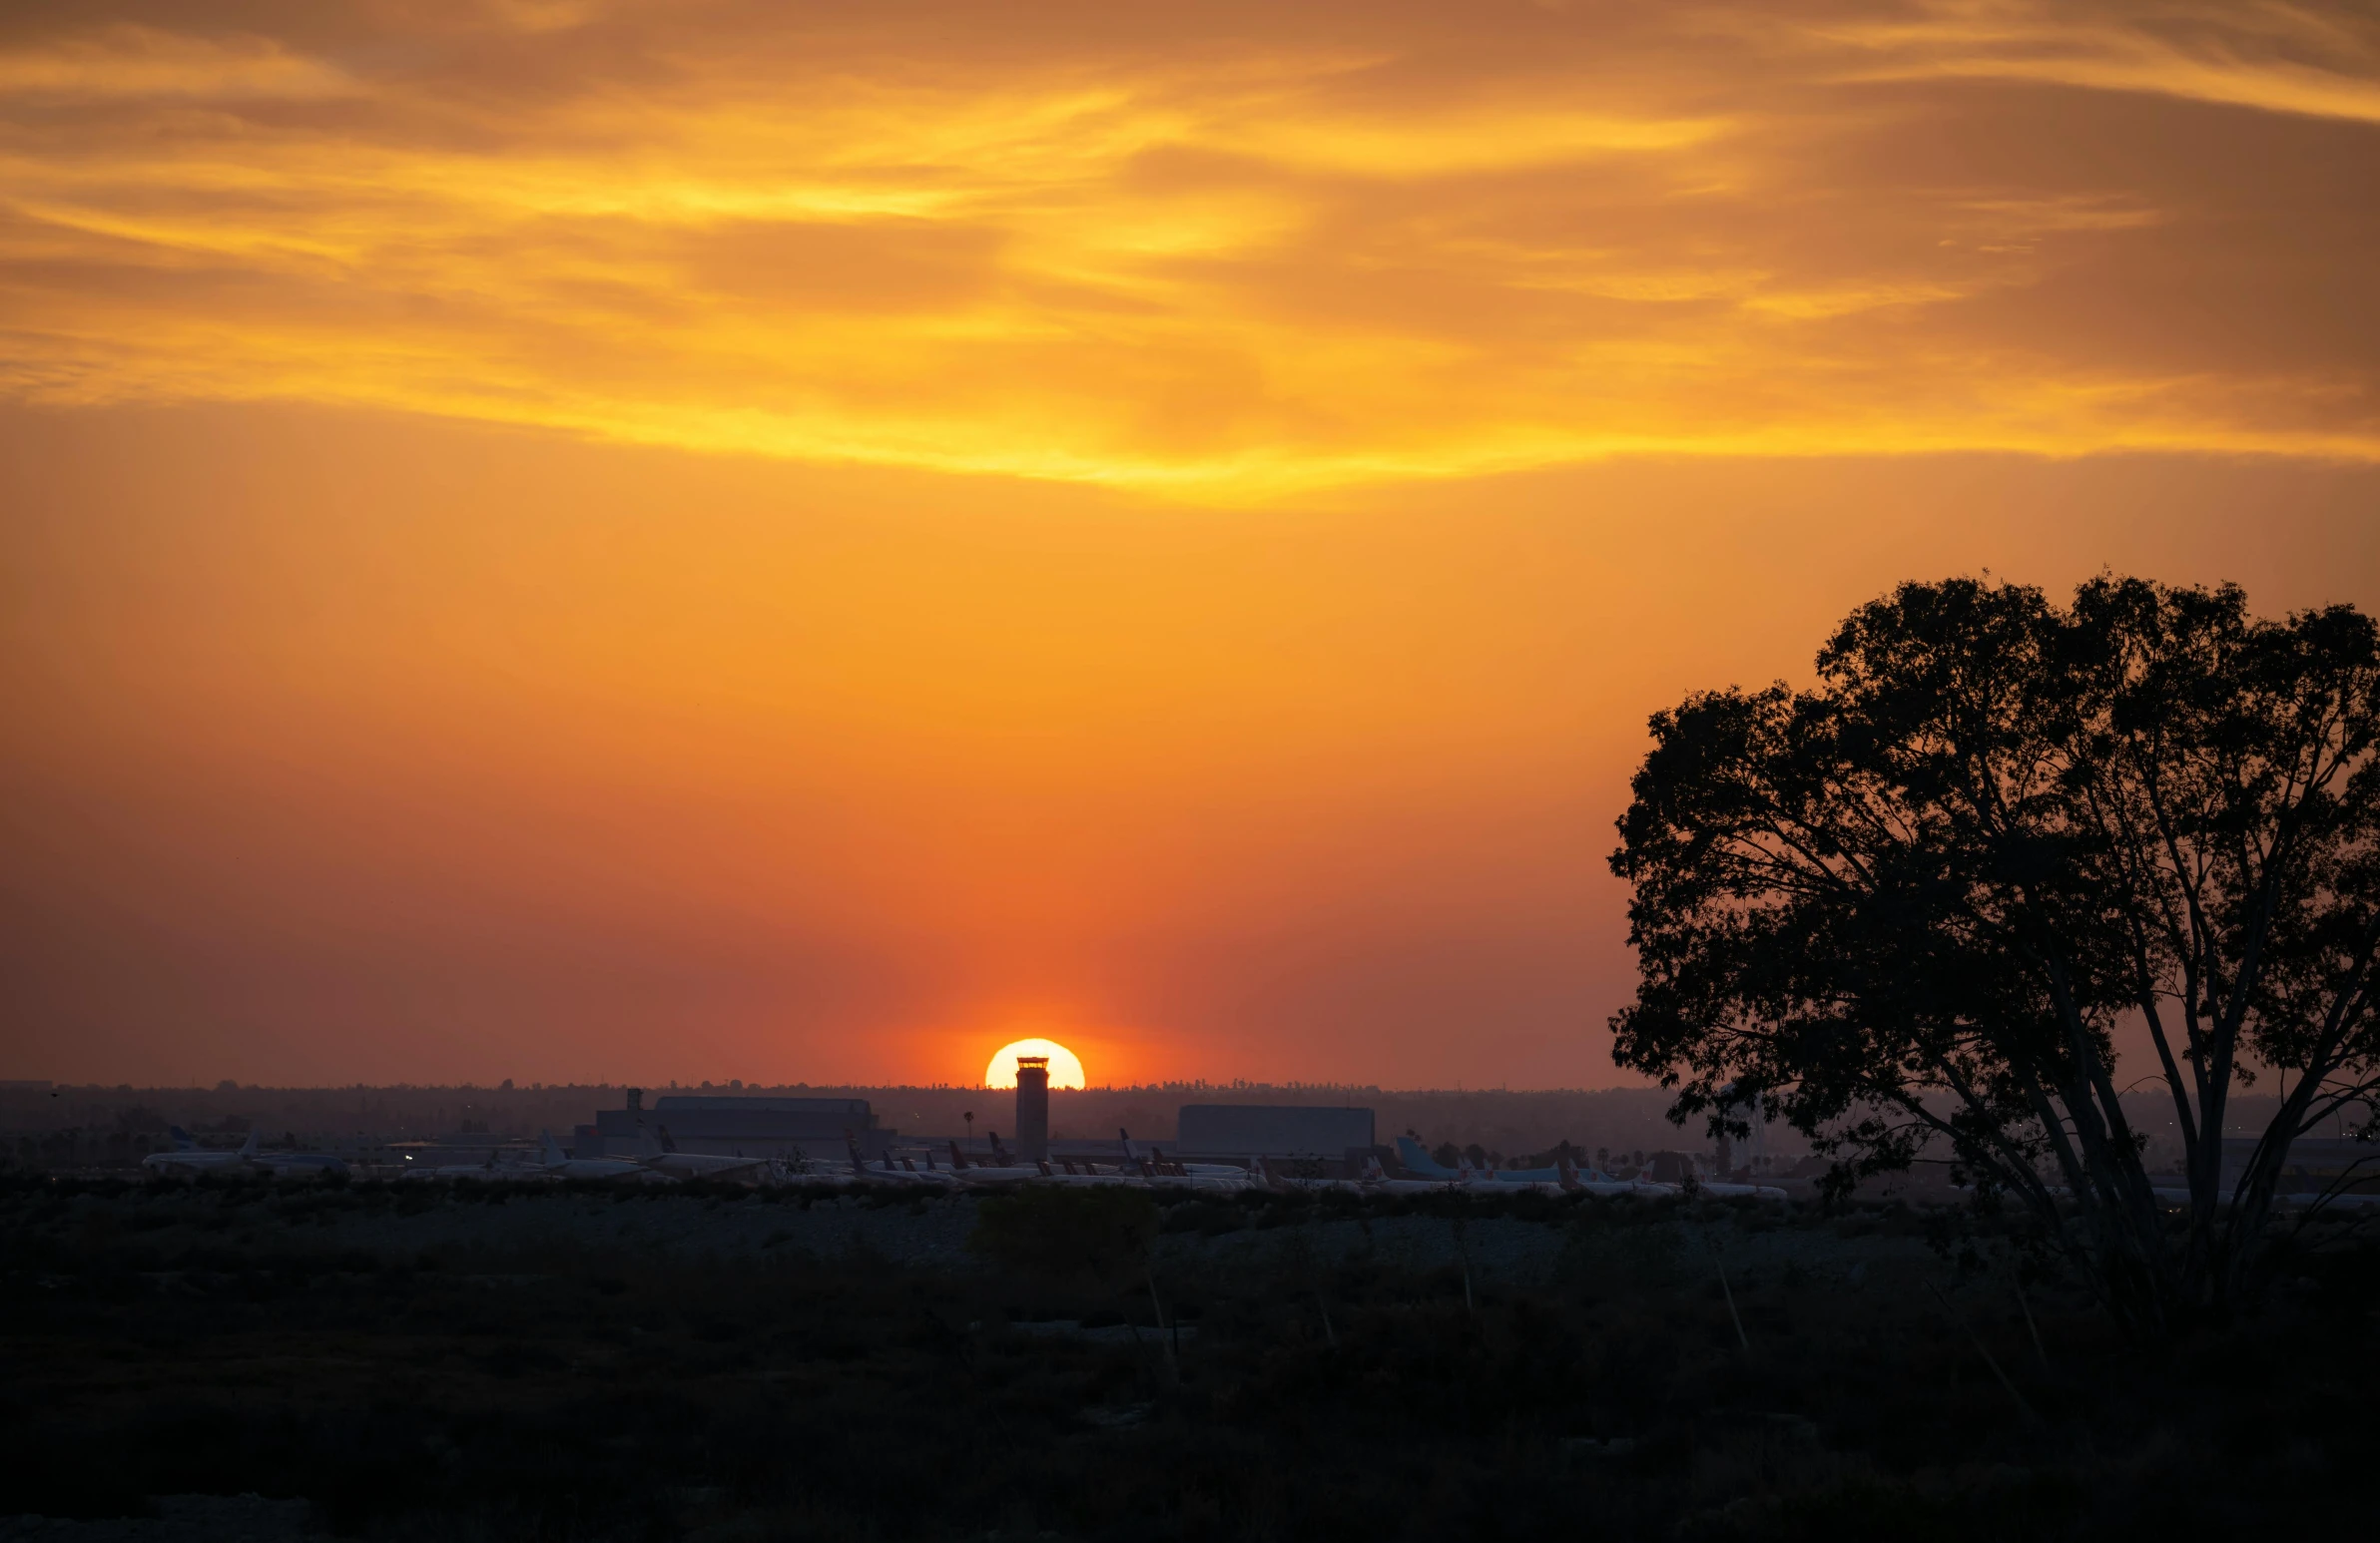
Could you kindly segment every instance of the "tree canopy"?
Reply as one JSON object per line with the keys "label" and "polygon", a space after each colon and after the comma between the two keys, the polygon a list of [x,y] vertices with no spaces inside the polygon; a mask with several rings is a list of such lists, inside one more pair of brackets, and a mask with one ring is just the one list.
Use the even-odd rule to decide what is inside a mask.
{"label": "tree canopy", "polygon": [[[1678,1088],[1677,1118],[1700,1113],[1740,1132],[1755,1109],[1783,1118],[1838,1156],[1837,1185],[1944,1152],[1984,1190],[2021,1199],[2120,1316],[2143,1326],[2170,1326],[2235,1300],[2259,1260],[2288,1143],[2344,1109],[2368,1110],[2380,1061],[2375,962],[2380,938],[2380,632],[2345,605],[2269,621],[2251,616],[2242,591],[2100,577],[2060,607],[2037,589],[1963,579],[1907,586],[1854,612],[1818,654],[1815,688],[1708,691],[1656,716],[1611,866],[1634,887],[1629,920],[1642,976],[1635,1001],[1614,1018],[1616,1060]],[[2169,1092],[2183,1149],[2183,1182],[2154,1184],[2120,1098],[2113,1030],[2130,1017],[2153,1048],[2153,1065],[2120,1073]],[[2221,1150],[2233,1092],[2262,1072],[2284,1074],[2283,1099],[2248,1162],[2227,1184]]]}

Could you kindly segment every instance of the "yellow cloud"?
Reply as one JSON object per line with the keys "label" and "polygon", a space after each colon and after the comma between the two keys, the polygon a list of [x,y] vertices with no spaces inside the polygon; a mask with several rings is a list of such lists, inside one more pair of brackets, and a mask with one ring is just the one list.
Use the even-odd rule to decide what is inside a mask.
{"label": "yellow cloud", "polygon": [[149,97],[244,101],[266,99],[307,100],[349,94],[356,83],[335,68],[293,52],[271,38],[245,37],[222,40],[185,36],[137,25],[119,25],[94,35],[60,40],[38,47],[0,51],[0,99],[45,98],[95,102]]}
{"label": "yellow cloud", "polygon": [[[2287,241],[2275,235],[2272,180],[2136,133],[2083,161],[1997,79],[2060,80],[2132,100],[2152,77],[2182,97],[2301,111],[2276,83],[2320,76],[2328,120],[2358,117],[2357,32],[2286,26],[2187,47],[2116,19],[1968,5],[1889,25],[1813,16],[1712,43],[1727,13],[1678,13],[1675,32],[1602,32],[1549,12],[1539,34],[1466,44],[1367,18],[1364,38],[1166,33],[1001,51],[914,19],[788,35],[765,13],[511,8],[415,37],[222,38],[108,25],[0,54],[0,307],[10,392],[43,400],[299,399],[387,407],[709,450],[1097,482],[1217,499],[1258,499],[1386,478],[1462,475],[1619,454],[1779,454],[1989,448],[2052,452],[2180,446],[2380,458],[2369,340],[2323,307],[2353,306],[2364,237],[2347,196],[2380,169],[2362,138],[2336,140],[2296,175]],[[1957,102],[1879,99],[1879,81],[1959,76],[1980,84]]]}
{"label": "yellow cloud", "polygon": [[2314,8],[2275,4],[2233,4],[2107,12],[1998,0],[1934,0],[1911,19],[1827,27],[1828,37],[1899,59],[1862,73],[1868,78],[1958,78],[2027,80],[2100,90],[2146,93],[2282,113],[2380,123],[2380,32],[2344,13],[2326,16]]}

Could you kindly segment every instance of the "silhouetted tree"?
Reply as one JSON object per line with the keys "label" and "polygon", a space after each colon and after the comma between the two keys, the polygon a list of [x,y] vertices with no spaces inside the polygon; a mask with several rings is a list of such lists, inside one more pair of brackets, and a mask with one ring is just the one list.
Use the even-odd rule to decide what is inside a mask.
{"label": "silhouetted tree", "polygon": [[[1636,1001],[1614,1019],[1616,1059],[1681,1090],[1673,1113],[1742,1132],[1755,1097],[1840,1159],[1829,1180],[1840,1188],[1944,1146],[1981,1187],[2022,1199],[2119,1316],[2140,1328],[2169,1328],[2236,1300],[2260,1260],[2287,1145],[2336,1113],[2371,1107],[2380,1025],[2374,1002],[2380,923],[2380,632],[2347,606],[2263,622],[2248,615],[2242,593],[2100,578],[2061,609],[2035,589],[1962,580],[1907,587],[1854,613],[1818,656],[1816,690],[1712,691],[1657,716],[1611,866],[1634,886],[1630,928],[1642,975]],[[2142,1019],[2183,1140],[2187,1223],[2171,1229],[2119,1099],[2109,1030],[2126,1013]],[[2262,1065],[2293,1079],[2243,1170],[2226,1186],[2221,1146],[2230,1095]]]}

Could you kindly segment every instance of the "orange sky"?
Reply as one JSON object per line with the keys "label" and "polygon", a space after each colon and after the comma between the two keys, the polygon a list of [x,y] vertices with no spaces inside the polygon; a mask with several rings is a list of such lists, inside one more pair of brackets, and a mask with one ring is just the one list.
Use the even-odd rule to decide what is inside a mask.
{"label": "orange sky", "polygon": [[2380,24],[2345,7],[1352,6],[288,5],[10,6],[0,32],[0,1075],[141,1079],[971,1078],[1004,1039],[1044,1032],[1081,1050],[1095,1081],[1186,1075],[1567,1086],[1612,1080],[1601,1023],[1629,985],[1606,849],[1647,713],[1698,686],[1800,676],[1828,623],[1897,579],[1979,569],[2061,587],[2107,565],[2175,581],[2239,578],[2261,608],[2380,599]]}

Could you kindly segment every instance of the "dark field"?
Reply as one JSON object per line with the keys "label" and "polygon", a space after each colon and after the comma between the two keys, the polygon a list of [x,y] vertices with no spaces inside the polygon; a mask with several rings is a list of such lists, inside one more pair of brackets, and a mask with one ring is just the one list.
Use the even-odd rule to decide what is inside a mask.
{"label": "dark field", "polygon": [[191,1494],[302,1498],[305,1536],[517,1539],[1999,1539],[2252,1536],[2362,1522],[2367,1513],[2376,1259],[2337,1232],[2300,1245],[2259,1316],[2167,1349],[2126,1345],[2071,1290],[2035,1278],[2021,1301],[2013,1241],[1902,1207],[1839,1213],[1517,1199],[1497,1213],[1441,1199],[1174,1201],[1161,1207],[1154,1282],[1181,1334],[1164,1333],[1138,1264],[1099,1279],[1013,1271],[935,1244],[973,1227],[974,1200],[411,1187],[140,1186],[16,1179],[0,1192],[0,1516],[169,1518],[86,1528],[0,1520],[0,1537],[162,1537]]}

